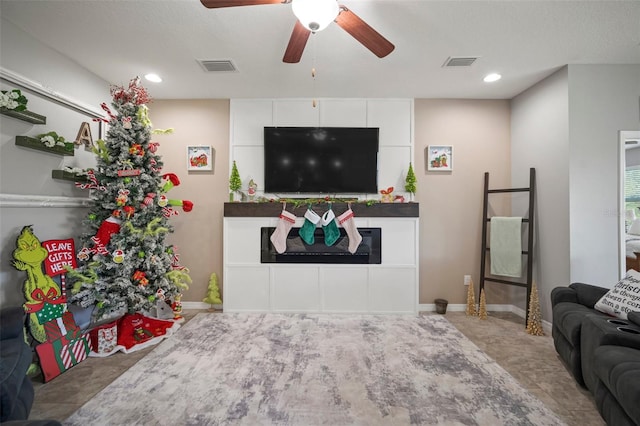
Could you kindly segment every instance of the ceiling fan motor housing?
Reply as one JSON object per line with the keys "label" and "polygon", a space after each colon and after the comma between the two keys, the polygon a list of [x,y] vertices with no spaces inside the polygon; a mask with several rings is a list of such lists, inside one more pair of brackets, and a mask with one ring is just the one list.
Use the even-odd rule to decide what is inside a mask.
{"label": "ceiling fan motor housing", "polygon": [[292,9],[294,14],[304,27],[313,32],[321,31],[334,21],[339,12],[339,6],[336,0],[292,0]]}

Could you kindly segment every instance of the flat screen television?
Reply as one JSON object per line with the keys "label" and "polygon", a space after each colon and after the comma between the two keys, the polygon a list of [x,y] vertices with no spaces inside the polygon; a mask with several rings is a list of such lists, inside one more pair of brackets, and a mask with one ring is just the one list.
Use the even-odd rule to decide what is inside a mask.
{"label": "flat screen television", "polygon": [[348,194],[367,193],[377,193],[377,163],[379,140],[379,128],[331,127],[264,127],[264,181],[266,193],[344,193]]}

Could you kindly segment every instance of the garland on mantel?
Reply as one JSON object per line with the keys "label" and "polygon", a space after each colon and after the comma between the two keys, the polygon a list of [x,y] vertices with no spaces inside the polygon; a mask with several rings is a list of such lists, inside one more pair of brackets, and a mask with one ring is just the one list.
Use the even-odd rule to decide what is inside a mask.
{"label": "garland on mantel", "polygon": [[306,205],[314,204],[333,203],[341,203],[364,204],[368,206],[375,204],[380,203],[380,200],[371,199],[369,200],[360,200],[356,198],[339,198],[326,196],[322,198],[278,198],[278,199],[262,197],[257,198],[254,202],[261,203],[267,202],[272,203],[276,202],[289,204],[295,208]]}

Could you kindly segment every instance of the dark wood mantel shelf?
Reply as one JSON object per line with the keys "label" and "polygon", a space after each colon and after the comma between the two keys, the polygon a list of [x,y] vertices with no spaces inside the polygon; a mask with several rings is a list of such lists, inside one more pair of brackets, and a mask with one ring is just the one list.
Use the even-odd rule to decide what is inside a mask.
{"label": "dark wood mantel shelf", "polygon": [[[419,203],[415,202],[401,203],[376,203],[369,205],[359,202],[357,203],[351,203],[351,207],[356,217],[419,217]],[[277,217],[281,212],[283,205],[281,202],[224,202],[224,217]],[[303,217],[308,205],[300,205],[296,207],[291,204],[287,204],[286,210],[299,217]],[[340,215],[347,210],[349,204],[342,202],[330,203],[336,216]],[[328,208],[329,203],[323,202],[321,203],[313,203],[312,208],[317,214],[322,215]]]}

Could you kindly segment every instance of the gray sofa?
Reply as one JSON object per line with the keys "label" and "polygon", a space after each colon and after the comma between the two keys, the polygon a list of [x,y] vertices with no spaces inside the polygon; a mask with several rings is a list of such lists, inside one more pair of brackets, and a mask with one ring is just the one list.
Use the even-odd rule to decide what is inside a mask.
{"label": "gray sofa", "polygon": [[28,420],[34,399],[34,388],[31,380],[27,375],[27,371],[32,361],[32,349],[24,340],[25,313],[23,307],[10,307],[0,310],[0,424],[8,426],[61,426],[61,423],[55,420]]}
{"label": "gray sofa", "polygon": [[640,312],[629,313],[627,321],[606,315],[594,309],[595,304],[609,289],[582,283],[574,283],[567,287],[556,287],[551,294],[553,317],[552,335],[555,347],[559,355],[577,382],[592,393],[598,410],[608,425],[623,426],[640,426],[640,346]]}
{"label": "gray sofa", "polygon": [[5,422],[11,420],[27,420],[34,398],[34,388],[26,373],[32,361],[32,353],[31,349],[24,340],[24,324],[25,314],[22,306],[13,308],[4,308],[0,313],[0,421]]}

